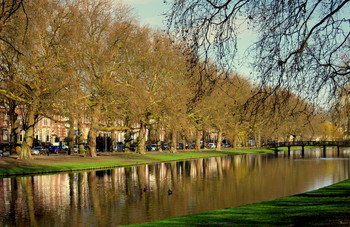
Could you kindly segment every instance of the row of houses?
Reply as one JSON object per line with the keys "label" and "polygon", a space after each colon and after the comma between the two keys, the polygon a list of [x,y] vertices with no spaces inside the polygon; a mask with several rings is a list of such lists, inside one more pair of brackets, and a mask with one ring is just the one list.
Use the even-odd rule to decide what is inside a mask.
{"label": "row of houses", "polygon": [[[50,120],[49,118],[41,117],[35,125],[34,130],[34,135],[35,139],[41,142],[45,143],[49,143],[54,145],[63,144],[68,136],[68,132],[70,125],[66,123],[61,123],[63,119]],[[11,126],[9,122],[9,117],[5,111],[0,111],[0,144],[6,144],[10,143],[10,136]],[[99,131],[99,136],[103,138],[112,138],[116,142],[124,142],[124,138],[125,132],[121,130],[119,131],[107,132]],[[89,130],[89,126],[88,122],[85,122],[80,129],[82,133],[83,142],[87,142],[87,139]],[[19,138],[20,142],[23,142],[25,130],[24,132],[23,127],[21,116],[19,120],[20,133]],[[139,130],[135,124],[134,130],[132,130],[132,142],[136,142],[137,140]],[[214,142],[218,139],[216,133],[209,133],[207,140],[209,142]],[[159,141],[166,141],[166,136],[164,132],[160,136]],[[75,127],[75,135],[77,135],[78,128],[76,123]],[[146,137],[148,137],[148,133],[146,133]]]}
{"label": "row of houses", "polygon": [[[60,123],[64,121],[58,118],[54,120],[44,117],[40,117],[34,127],[34,135],[35,139],[42,142],[47,143],[55,144],[64,142],[68,136],[68,132],[70,125],[67,123]],[[10,142],[11,125],[10,124],[9,116],[4,109],[0,111],[0,144],[6,144]],[[112,137],[115,141],[120,142],[124,141],[124,131],[115,131],[112,136],[111,132],[100,132],[100,136],[105,136]],[[89,125],[87,121],[83,123],[81,128],[80,128],[84,142],[86,143],[89,129]],[[23,124],[22,117],[23,116],[19,115],[19,125],[20,131],[19,138],[20,142],[23,142],[25,132],[23,129]],[[78,130],[77,124],[74,126],[75,130],[75,136]],[[133,139],[136,139],[137,133],[133,134]]]}
{"label": "row of houses", "polygon": [[[34,127],[34,138],[39,141],[45,143],[56,144],[60,144],[64,143],[66,138],[68,137],[68,133],[70,125],[67,123],[61,123],[66,121],[62,117],[56,116],[54,120],[44,117],[40,117]],[[5,144],[10,143],[10,138],[11,128],[9,116],[7,113],[6,108],[0,106],[0,144]],[[99,136],[112,138],[116,142],[124,142],[124,137],[125,133],[122,129],[118,131],[109,132],[103,131],[99,132]],[[80,127],[81,132],[83,141],[87,143],[87,139],[89,130],[89,123],[88,119],[84,119]],[[20,131],[19,136],[19,141],[23,143],[25,132],[23,129],[23,122],[21,114],[19,114],[18,119]],[[132,141],[136,142],[139,134],[139,130],[137,126],[138,125],[134,125],[131,136]],[[77,121],[74,125],[74,134],[77,135],[78,133],[78,126]],[[159,141],[165,141],[165,135],[164,133],[160,135]]]}

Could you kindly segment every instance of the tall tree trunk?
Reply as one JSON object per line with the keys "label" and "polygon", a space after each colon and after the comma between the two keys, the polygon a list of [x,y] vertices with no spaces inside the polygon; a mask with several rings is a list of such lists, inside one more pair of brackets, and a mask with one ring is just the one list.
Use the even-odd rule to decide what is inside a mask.
{"label": "tall tree trunk", "polygon": [[260,130],[255,134],[255,138],[256,142],[255,140],[255,146],[259,148],[261,147],[261,135]]}
{"label": "tall tree trunk", "polygon": [[111,148],[110,148],[112,152],[115,152],[115,144],[117,141],[117,136],[116,131],[112,130],[111,133]]}
{"label": "tall tree trunk", "polygon": [[[155,132],[156,138],[157,150],[159,151],[163,150],[161,148],[161,126],[160,128],[159,124],[156,124],[155,128],[156,126]],[[159,118],[157,119],[158,121],[159,123]]]}
{"label": "tall tree trunk", "polygon": [[31,149],[33,145],[34,139],[34,132],[35,118],[37,111],[37,105],[38,107],[37,101],[33,101],[35,102],[30,106],[28,108],[28,113],[26,122],[26,126],[25,131],[24,140],[21,147],[21,151],[19,157],[21,159],[31,159]]}
{"label": "tall tree trunk", "polygon": [[18,154],[20,153],[19,134],[19,128],[18,115],[15,110],[16,110],[16,106],[15,101],[11,100],[9,102],[9,109],[8,113],[10,120],[11,129],[10,130],[10,154]]}
{"label": "tall tree trunk", "polygon": [[145,148],[146,144],[146,125],[141,119],[140,121],[140,125],[139,140],[138,138],[139,143],[138,146],[137,153],[141,154],[145,154],[146,152]]}
{"label": "tall tree trunk", "polygon": [[70,117],[69,123],[70,127],[69,125],[68,138],[68,155],[70,155],[74,153],[74,120],[71,118]]}
{"label": "tall tree trunk", "polygon": [[176,147],[177,143],[177,130],[173,129],[172,128],[171,139],[171,145],[170,152],[172,153],[176,153],[177,151],[176,149],[177,145]]}
{"label": "tall tree trunk", "polygon": [[222,149],[222,145],[221,147],[222,141],[222,131],[220,127],[218,131],[218,136],[216,150],[221,151]]}
{"label": "tall tree trunk", "polygon": [[99,116],[100,106],[97,104],[91,107],[91,120],[90,127],[88,135],[88,145],[87,143],[88,148],[86,152],[86,156],[91,157],[95,157],[97,156],[96,149],[96,140],[98,129],[97,131],[98,125]]}
{"label": "tall tree trunk", "polygon": [[236,132],[234,132],[234,134],[232,138],[233,142],[232,140],[232,145],[234,149],[236,149],[238,144],[237,143],[238,141]]}
{"label": "tall tree trunk", "polygon": [[124,120],[124,124],[128,129],[127,128],[124,132],[124,138],[125,152],[130,152],[131,150],[131,130],[132,130],[130,126],[130,121],[129,116],[126,116]]}
{"label": "tall tree trunk", "polygon": [[200,151],[201,147],[201,144],[200,143],[202,138],[202,134],[201,132],[203,131],[197,130],[196,133],[196,138],[195,147],[196,151]]}
{"label": "tall tree trunk", "polygon": [[[86,156],[91,157],[95,157],[97,156],[96,149],[96,143],[97,131],[96,127],[93,126],[93,124],[91,124],[91,128],[89,129],[88,136],[88,145],[87,143],[88,149],[86,151]],[[95,118],[97,117],[92,117]],[[95,121],[97,120],[92,120]]]}
{"label": "tall tree trunk", "polygon": [[204,148],[207,148],[208,144],[208,136],[205,130],[202,131],[203,139],[203,144]]}
{"label": "tall tree trunk", "polygon": [[84,140],[83,142],[82,128],[81,119],[79,116],[78,121],[78,130],[77,137],[78,149],[78,153],[81,154],[85,155]]}
{"label": "tall tree trunk", "polygon": [[186,151],[186,146],[187,142],[185,134],[182,134],[181,137],[184,151],[185,149]]}
{"label": "tall tree trunk", "polygon": [[128,129],[123,132],[125,132],[124,135],[125,151],[126,152],[130,152],[131,150],[131,129]]}

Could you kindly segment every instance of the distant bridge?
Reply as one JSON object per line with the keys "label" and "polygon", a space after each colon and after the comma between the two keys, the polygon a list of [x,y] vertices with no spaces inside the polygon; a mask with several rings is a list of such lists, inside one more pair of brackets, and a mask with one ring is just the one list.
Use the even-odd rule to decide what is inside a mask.
{"label": "distant bridge", "polygon": [[288,154],[290,154],[290,148],[294,146],[302,147],[302,156],[304,153],[305,146],[323,147],[323,151],[325,152],[326,151],[326,147],[337,147],[339,153],[340,146],[341,147],[350,147],[350,142],[348,141],[295,141],[291,142],[269,142],[263,146],[269,149],[275,149],[276,152],[278,152],[278,148],[281,147],[288,147]]}

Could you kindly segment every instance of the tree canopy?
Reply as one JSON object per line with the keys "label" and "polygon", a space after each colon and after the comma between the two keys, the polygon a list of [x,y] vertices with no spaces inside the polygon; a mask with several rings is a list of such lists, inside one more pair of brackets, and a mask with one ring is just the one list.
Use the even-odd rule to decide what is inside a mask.
{"label": "tree canopy", "polygon": [[175,34],[190,43],[193,50],[200,54],[202,59],[208,60],[213,59],[225,68],[233,68],[237,62],[238,47],[243,44],[238,41],[244,31],[253,31],[257,39],[247,51],[252,60],[251,69],[254,78],[258,78],[262,87],[271,86],[288,88],[310,99],[331,97],[340,88],[344,88],[350,81],[350,68],[348,55],[350,38],[350,0],[269,0],[265,1],[255,0],[200,0],[190,1],[176,0],[171,2],[172,7],[168,14],[168,27],[170,32]]}

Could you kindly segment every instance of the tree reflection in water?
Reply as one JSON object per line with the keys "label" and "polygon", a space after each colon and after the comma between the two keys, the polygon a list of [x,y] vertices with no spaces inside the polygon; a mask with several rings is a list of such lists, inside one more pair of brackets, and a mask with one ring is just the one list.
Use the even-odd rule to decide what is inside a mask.
{"label": "tree reflection in water", "polygon": [[[0,178],[0,226],[20,226],[24,225],[39,226],[115,226],[121,224],[126,224],[144,222],[211,210],[218,209],[267,200],[303,192],[321,187],[349,178],[350,167],[349,154],[344,152],[345,158],[325,160],[308,155],[301,159],[296,152],[291,158],[274,158],[269,156],[247,155],[228,157],[218,157],[205,159],[121,168],[101,171],[28,177],[6,178]],[[314,156],[319,155],[315,151]],[[169,188],[172,193],[168,193]]]}

